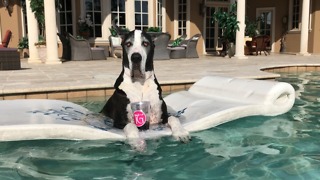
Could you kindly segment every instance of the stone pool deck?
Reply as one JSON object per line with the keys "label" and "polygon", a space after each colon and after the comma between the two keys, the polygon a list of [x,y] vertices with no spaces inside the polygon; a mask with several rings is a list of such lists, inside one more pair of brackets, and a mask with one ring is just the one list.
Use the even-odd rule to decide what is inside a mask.
{"label": "stone pool deck", "polygon": [[[69,61],[58,65],[36,64],[29,64],[26,59],[21,59],[21,70],[4,71],[0,71],[0,100],[9,99],[41,98],[50,99],[66,99],[91,96],[94,97],[110,95],[113,91],[113,85],[122,68],[121,59],[115,59],[110,57],[106,60],[82,61]],[[193,83],[203,77],[208,75],[258,79],[273,79],[280,76],[272,70],[275,67],[292,67],[284,70],[297,71],[306,70],[304,71],[320,70],[320,55],[303,56],[284,54],[273,54],[268,56],[261,55],[257,56],[250,56],[246,59],[226,58],[215,56],[203,56],[198,59],[177,59],[158,61],[154,62],[156,76],[164,91],[170,92],[175,90],[186,89]],[[262,69],[271,69],[268,71],[262,71]],[[299,69],[295,66],[301,66]],[[281,71],[278,68],[277,72]]]}

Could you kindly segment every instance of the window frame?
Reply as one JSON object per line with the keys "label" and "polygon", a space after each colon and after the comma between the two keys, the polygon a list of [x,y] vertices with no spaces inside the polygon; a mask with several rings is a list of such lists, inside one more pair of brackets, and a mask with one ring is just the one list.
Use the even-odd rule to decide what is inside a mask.
{"label": "window frame", "polygon": [[[135,28],[133,29],[138,29],[143,30],[148,28],[149,26],[150,28],[149,21],[149,13],[150,9],[149,8],[149,3],[151,3],[147,0],[134,0],[134,22]],[[143,10],[143,2],[146,2],[147,4],[147,10],[145,13]],[[140,17],[140,22],[142,23],[138,24],[137,24],[136,20],[136,16],[139,15]],[[136,10],[136,2],[138,2],[140,6],[140,11]],[[144,17],[145,16],[147,16],[146,21],[147,19],[147,23],[145,25],[143,20],[145,20]]]}
{"label": "window frame", "polygon": [[[62,25],[60,21],[61,15],[63,13],[66,18],[66,15],[65,15],[67,12],[72,14],[71,20],[71,24],[66,24],[66,26],[71,26],[72,28],[72,32],[67,32],[73,35],[76,34],[76,24],[77,24],[75,20],[75,11],[74,13],[75,2],[74,0],[70,0],[71,2],[71,10],[63,10],[61,11],[63,12],[59,12],[62,10],[59,9],[58,8],[57,17],[57,23],[59,32],[62,33],[61,25],[62,27]],[[62,1],[61,3],[66,3],[66,1]],[[64,7],[66,7],[65,5]]]}
{"label": "window frame", "polygon": [[162,31],[163,27],[163,12],[164,0],[157,0],[156,3],[156,25],[159,29],[160,27]]}
{"label": "window frame", "polygon": [[[182,34],[179,33],[179,29],[181,29],[181,27],[179,27],[179,12],[180,14],[179,10],[175,10],[174,13],[174,18],[175,16],[174,21],[174,36],[173,38],[175,39],[182,35]],[[186,26],[184,28],[186,29],[186,33],[187,37],[190,37],[190,0],[186,0]],[[179,3],[178,1],[174,1],[174,9],[178,9],[179,7]]]}
{"label": "window frame", "polygon": [[[126,28],[126,0],[114,0],[117,1],[117,9],[118,10],[114,11],[112,9],[110,10],[111,14],[111,22],[113,19],[113,15],[118,18],[117,25],[118,26],[124,28]],[[119,4],[120,1],[123,1],[124,3],[124,11],[120,11]],[[121,18],[120,15],[123,15],[124,17],[124,24],[122,24],[120,18]],[[110,1],[110,5],[112,8],[112,2],[113,0]]]}
{"label": "window frame", "polygon": [[[296,33],[294,32],[300,33],[301,29],[302,17],[302,6],[303,1],[302,0],[298,0],[299,2],[299,26],[298,28],[294,28],[292,27],[293,19],[292,21],[294,14],[293,15],[294,5],[294,0],[289,0],[289,9],[288,22],[287,27],[288,25],[288,32],[291,33]],[[312,9],[312,0],[310,0],[309,19],[309,24],[308,26],[310,32],[312,29],[312,14],[310,13]]]}
{"label": "window frame", "polygon": [[[90,35],[90,39],[92,38],[97,39],[95,38],[100,38],[104,37],[103,32],[104,34],[103,22],[102,20],[104,19],[103,14],[103,10],[102,10],[104,6],[103,5],[103,1],[100,0],[100,11],[98,11],[94,9],[94,6],[92,7],[93,9],[89,11],[88,11],[85,3],[87,2],[85,1],[91,1],[93,5],[95,0],[82,0],[82,6],[81,17],[84,18],[85,18],[87,14],[89,14],[91,15],[91,19],[93,24],[93,27]],[[101,23],[99,24],[94,22],[95,20],[95,15],[96,13],[100,13],[100,15]],[[96,26],[100,26],[101,30],[101,36],[96,36],[96,28],[99,28]]]}
{"label": "window frame", "polygon": [[[289,16],[288,27],[289,31],[300,31],[301,29],[301,21],[302,7],[302,3],[301,5],[302,1],[300,0],[290,0],[289,5]],[[298,20],[297,21],[299,22],[296,22],[298,27],[294,27],[293,24],[295,21],[292,19],[296,16],[298,16]],[[296,1],[300,2],[299,3],[298,8],[299,8],[299,12],[295,12],[296,8],[294,7],[297,5],[293,3]]]}

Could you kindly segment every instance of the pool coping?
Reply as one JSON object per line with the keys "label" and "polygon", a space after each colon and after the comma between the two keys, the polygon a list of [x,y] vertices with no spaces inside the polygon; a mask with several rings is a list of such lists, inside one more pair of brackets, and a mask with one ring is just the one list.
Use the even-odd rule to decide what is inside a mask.
{"label": "pool coping", "polygon": [[[202,77],[208,75],[218,75],[235,77],[239,78],[262,79],[264,80],[273,79],[280,77],[279,72],[320,71],[320,63],[315,63],[319,56],[314,56],[311,62],[310,61],[302,63],[292,62],[286,62],[280,61],[276,63],[271,62],[265,63],[272,57],[263,57],[259,56],[254,59],[234,61],[234,66],[229,66],[227,70],[224,65],[233,64],[227,59],[223,59],[225,62],[213,61],[214,65],[218,63],[218,68],[212,70],[208,65],[212,63],[210,58],[200,59],[196,61],[188,59],[184,60],[180,60],[183,64],[187,64],[186,68],[181,68],[179,67],[180,63],[177,61],[155,62],[156,65],[161,68],[167,68],[164,70],[156,71],[159,83],[160,83],[164,92],[169,93],[182,90],[187,90],[191,85]],[[98,75],[93,74],[94,79],[86,79],[86,81],[71,83],[73,81],[68,81],[65,83],[54,82],[57,84],[50,83],[42,85],[43,84],[33,84],[31,80],[29,85],[21,86],[17,85],[12,88],[1,87],[0,92],[0,100],[19,99],[61,99],[65,100],[83,97],[106,97],[112,95],[113,91],[113,83],[119,72],[116,68],[108,75],[102,74],[98,71]],[[175,68],[169,68],[163,65],[164,63],[174,65],[181,69],[183,70],[187,69],[188,70],[195,68],[196,71],[202,68],[204,72],[198,72],[194,75],[182,77],[178,76],[174,77],[166,76],[166,72],[171,73]],[[30,64],[24,62],[23,66],[40,71],[42,67],[44,70],[48,66]],[[87,62],[76,62],[70,65],[82,65],[91,64]],[[119,60],[113,60],[108,64],[119,66]],[[289,55],[286,59],[296,58],[300,59],[301,57]],[[95,61],[91,63],[97,63],[97,67],[99,67],[99,63],[106,64],[102,61]],[[237,70],[237,65],[242,66]],[[282,56],[273,56],[277,58]],[[261,64],[257,64],[257,62],[262,62]],[[54,66],[60,68],[62,66]],[[224,68],[225,69],[219,68],[219,66]],[[263,58],[270,58],[268,59],[261,59]],[[106,79],[109,80],[107,84]]]}

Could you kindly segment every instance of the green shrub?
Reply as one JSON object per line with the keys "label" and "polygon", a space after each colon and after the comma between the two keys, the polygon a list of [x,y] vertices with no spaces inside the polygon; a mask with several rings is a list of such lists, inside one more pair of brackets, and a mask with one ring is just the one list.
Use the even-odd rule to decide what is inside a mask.
{"label": "green shrub", "polygon": [[26,36],[24,37],[19,40],[18,47],[17,48],[21,50],[24,49],[28,49],[29,48],[28,41],[28,37]]}

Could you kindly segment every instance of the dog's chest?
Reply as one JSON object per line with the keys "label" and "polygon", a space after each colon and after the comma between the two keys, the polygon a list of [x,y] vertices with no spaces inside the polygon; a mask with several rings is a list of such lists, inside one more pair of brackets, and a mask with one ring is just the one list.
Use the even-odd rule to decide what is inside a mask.
{"label": "dog's chest", "polygon": [[[134,102],[145,101],[149,101],[151,106],[150,113],[150,124],[159,123],[161,120],[162,109],[161,111],[162,102],[159,98],[159,94],[158,85],[155,83],[154,78],[151,78],[147,79],[143,85],[138,82],[132,82],[131,79],[124,78],[124,81],[120,84],[119,89],[121,89],[126,93],[127,97],[130,101],[130,103]],[[128,104],[127,109],[128,114],[128,118],[132,121],[132,111],[130,105],[131,104]]]}
{"label": "dog's chest", "polygon": [[158,87],[154,80],[150,78],[151,79],[146,80],[144,84],[143,85],[138,82],[134,82],[134,83],[129,80],[124,79],[124,81],[120,84],[119,88],[123,90],[126,93],[127,97],[130,101],[131,102],[148,101],[152,104],[155,102],[159,101],[159,94]]}

